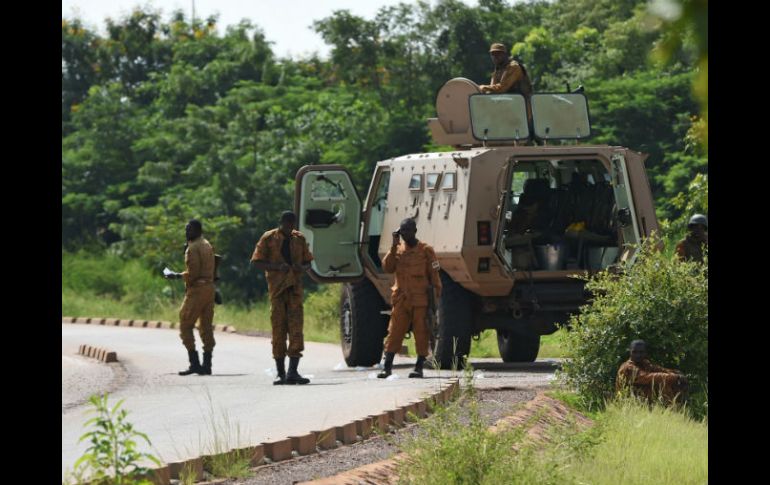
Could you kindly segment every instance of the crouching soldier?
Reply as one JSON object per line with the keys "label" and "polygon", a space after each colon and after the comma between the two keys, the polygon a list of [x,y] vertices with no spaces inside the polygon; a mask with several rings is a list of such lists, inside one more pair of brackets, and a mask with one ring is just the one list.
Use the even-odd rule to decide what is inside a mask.
{"label": "crouching soldier", "polygon": [[647,359],[646,344],[643,340],[634,340],[630,346],[630,358],[620,366],[617,374],[616,385],[616,390],[620,391],[628,387],[633,394],[645,398],[650,402],[660,399],[667,404],[677,401],[682,402],[687,399],[688,387],[687,378],[677,370],[669,369],[653,364]]}

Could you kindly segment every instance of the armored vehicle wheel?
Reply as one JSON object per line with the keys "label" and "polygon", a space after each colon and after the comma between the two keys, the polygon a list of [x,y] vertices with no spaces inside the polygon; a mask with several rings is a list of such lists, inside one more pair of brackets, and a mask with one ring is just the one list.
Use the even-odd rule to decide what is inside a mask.
{"label": "armored vehicle wheel", "polygon": [[438,311],[438,340],[435,345],[434,356],[441,369],[462,368],[464,359],[470,352],[472,320],[471,294],[450,278],[445,272],[441,271],[440,275],[442,282],[442,291]]}
{"label": "armored vehicle wheel", "polygon": [[341,345],[346,364],[351,367],[360,366],[370,366],[379,362],[383,351],[383,340],[387,332],[388,316],[379,314],[384,308],[384,302],[374,286],[369,280],[365,279],[359,283],[343,284],[340,306]]}
{"label": "armored vehicle wheel", "polygon": [[540,336],[532,331],[520,330],[497,330],[497,336],[499,352],[504,362],[534,362],[538,354],[540,345]]}

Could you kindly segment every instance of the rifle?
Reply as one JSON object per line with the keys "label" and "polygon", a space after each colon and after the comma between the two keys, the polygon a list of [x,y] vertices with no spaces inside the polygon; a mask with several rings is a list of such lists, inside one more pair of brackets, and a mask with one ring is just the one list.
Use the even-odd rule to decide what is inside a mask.
{"label": "rifle", "polygon": [[426,321],[430,335],[432,335],[434,340],[438,340],[438,324],[436,314],[437,310],[433,285],[428,285],[427,289],[428,303],[428,308],[426,314]]}
{"label": "rifle", "polygon": [[223,258],[220,254],[215,254],[214,257],[215,261],[214,270],[215,297],[215,304],[222,305],[223,301],[222,295],[218,288],[216,288],[216,283],[219,279],[218,268]]}

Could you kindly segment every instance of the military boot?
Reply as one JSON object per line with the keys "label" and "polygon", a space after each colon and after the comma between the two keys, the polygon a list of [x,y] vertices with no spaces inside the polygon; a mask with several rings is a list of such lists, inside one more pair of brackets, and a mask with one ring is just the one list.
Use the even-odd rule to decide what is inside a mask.
{"label": "military boot", "polygon": [[415,366],[414,371],[409,374],[408,378],[423,378],[423,365],[426,359],[426,358],[422,356],[418,356]]}
{"label": "military boot", "polygon": [[191,350],[193,351],[188,351],[188,356],[190,365],[188,369],[183,371],[179,371],[178,374],[182,376],[186,376],[194,373],[199,374],[202,372],[198,354],[196,350]]}
{"label": "military boot", "polygon": [[286,379],[286,384],[309,384],[310,380],[301,376],[297,371],[299,361],[300,357],[290,357],[289,362],[289,368],[288,373]]}
{"label": "military boot", "polygon": [[384,370],[377,375],[378,378],[386,378],[391,375],[392,367],[393,362],[395,354],[394,352],[386,352],[385,355]]}
{"label": "military boot", "polygon": [[272,385],[281,385],[286,384],[286,375],[284,359],[280,357],[280,359],[276,358],[275,361],[276,362],[277,376]]}
{"label": "military boot", "polygon": [[201,372],[198,374],[205,375],[212,375],[212,351],[203,351],[203,362],[201,366]]}

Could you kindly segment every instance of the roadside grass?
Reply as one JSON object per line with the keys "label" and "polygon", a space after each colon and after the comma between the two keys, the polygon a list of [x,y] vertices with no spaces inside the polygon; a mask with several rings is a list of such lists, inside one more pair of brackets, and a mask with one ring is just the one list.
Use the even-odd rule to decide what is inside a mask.
{"label": "roadside grass", "polygon": [[[64,287],[62,291],[62,315],[164,320],[178,323],[178,312],[182,301],[181,294],[175,299],[158,297],[155,301],[147,301],[139,306],[129,297],[116,298],[110,295],[98,295],[91,291],[78,291]],[[316,292],[305,294],[305,303],[304,334],[307,341],[330,343],[338,343],[340,338],[338,310],[340,290],[338,285],[326,285]],[[214,323],[232,325],[240,331],[260,331],[269,333],[271,329],[270,320],[270,306],[268,301],[260,301],[248,308],[239,305],[226,303],[215,307]]]}
{"label": "roadside grass", "polygon": [[222,409],[219,414],[216,412],[212,397],[206,388],[206,397],[208,404],[208,416],[204,416],[205,424],[211,434],[211,441],[200,449],[205,449],[209,456],[204,462],[204,469],[216,478],[243,478],[251,476],[250,465],[250,457],[244,453],[234,450],[239,448],[242,442],[240,424],[232,422],[226,410]]}
{"label": "roadside grass", "polygon": [[599,423],[602,440],[594,448],[590,456],[572,463],[571,474],[579,482],[606,485],[621,483],[625,485],[639,485],[652,483],[667,484],[700,485],[708,482],[708,425],[706,421],[692,420],[685,412],[659,406],[650,407],[632,399],[622,399],[608,405],[606,411],[600,414]]}
{"label": "roadside grass", "polygon": [[[498,349],[496,332],[493,330],[486,330],[482,332],[479,340],[472,340],[470,358],[499,358],[500,354]],[[566,357],[566,351],[564,345],[565,336],[567,331],[564,329],[560,329],[553,334],[542,336],[540,350],[538,354],[538,358],[557,358]],[[404,339],[404,344],[408,347],[410,356],[416,356],[416,350],[414,338]]]}
{"label": "roadside grass", "polygon": [[[184,284],[179,281],[168,281],[152,273],[137,260],[125,260],[111,253],[93,254],[85,252],[71,253],[62,251],[62,315],[161,320],[177,322],[179,309],[184,295]],[[321,285],[317,291],[306,291],[304,308],[305,316],[304,334],[306,340],[325,343],[340,343],[339,316],[340,284]],[[258,331],[270,333],[270,305],[266,298],[248,305],[229,302],[225,293],[225,304],[215,306],[214,323],[232,325],[240,331]],[[471,357],[499,357],[495,330],[482,332],[480,340],[471,343]],[[541,337],[540,358],[564,357],[563,340],[563,329],[554,334]],[[404,340],[412,356],[416,355],[413,339]]]}
{"label": "roadside grass", "polygon": [[[548,442],[539,446],[524,440],[523,427],[492,434],[479,416],[473,393],[466,393],[467,404],[464,410],[457,405],[441,409],[422,425],[422,431],[403,446],[410,458],[408,465],[403,467],[399,483],[491,484],[504,483],[527,485],[542,484],[650,484],[703,484],[708,482],[708,426],[706,421],[693,420],[683,411],[658,406],[650,407],[632,399],[622,399],[609,403],[603,411],[591,413],[596,425],[583,432],[568,423],[547,430]],[[580,408],[580,401],[569,392],[559,391],[551,394]]]}
{"label": "roadside grass", "polygon": [[[140,299],[127,295],[120,298],[107,294],[100,295],[88,290],[78,290],[62,287],[62,315],[162,320],[178,322],[178,311],[181,304],[182,286],[174,299],[158,296],[154,300],[146,297]],[[340,343],[339,313],[340,284],[323,285],[317,292],[306,292],[304,308],[304,334],[307,341],[326,343]],[[214,323],[232,325],[240,331],[258,331],[271,333],[269,301],[262,300],[249,307],[228,303],[215,306]],[[480,340],[472,342],[470,356],[478,358],[499,358],[496,333],[493,329],[482,332]],[[539,358],[565,357],[565,351],[563,344],[566,330],[560,329],[554,334],[542,336]],[[408,347],[410,356],[416,356],[414,338],[403,340]]]}

